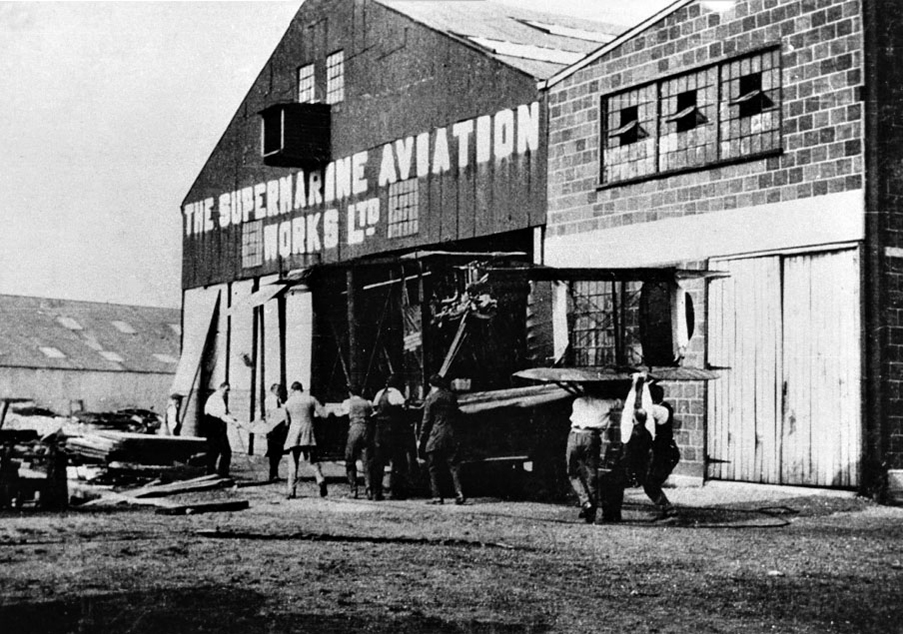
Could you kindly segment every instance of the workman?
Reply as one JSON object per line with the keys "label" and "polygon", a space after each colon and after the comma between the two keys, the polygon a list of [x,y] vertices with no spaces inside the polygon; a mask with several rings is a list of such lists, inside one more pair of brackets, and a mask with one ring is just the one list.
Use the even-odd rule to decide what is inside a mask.
{"label": "workman", "polygon": [[358,387],[353,383],[348,386],[349,398],[342,403],[342,413],[348,416],[349,426],[345,452],[346,475],[350,488],[351,497],[355,499],[359,498],[356,461],[361,460],[364,474],[367,498],[374,499],[374,495],[370,463],[374,460],[372,443],[373,439],[373,427],[372,422],[373,408],[370,402],[363,398]]}
{"label": "workman", "polygon": [[423,414],[418,445],[420,454],[425,455],[430,478],[430,484],[432,497],[427,504],[444,504],[440,483],[443,469],[450,473],[455,492],[455,503],[460,505],[466,502],[460,478],[460,451],[455,432],[455,428],[460,412],[455,394],[451,391],[445,378],[438,374],[433,374],[429,379],[431,390],[424,403]]}
{"label": "workman", "polygon": [[393,374],[388,377],[384,388],[377,392],[373,401],[376,425],[373,446],[375,458],[372,466],[374,470],[373,478],[374,496],[382,498],[382,476],[386,465],[390,465],[389,486],[391,499],[403,499],[406,495],[406,482],[409,471],[409,459],[413,451],[414,436],[412,428],[406,419],[406,398],[400,390],[400,378]]}
{"label": "workman", "polygon": [[602,434],[611,426],[611,412],[621,406],[620,399],[605,398],[601,385],[597,383],[583,383],[583,394],[574,399],[570,418],[571,426],[567,441],[566,456],[567,473],[571,486],[578,498],[581,509],[579,515],[586,523],[594,524],[599,503],[598,494],[598,471],[600,460]]}
{"label": "workman", "polygon": [[228,382],[223,382],[208,398],[205,404],[202,422],[202,435],[207,439],[207,474],[217,474],[221,477],[228,477],[232,453],[228,437],[228,424],[240,426],[239,421],[229,413],[227,401],[230,386]]}

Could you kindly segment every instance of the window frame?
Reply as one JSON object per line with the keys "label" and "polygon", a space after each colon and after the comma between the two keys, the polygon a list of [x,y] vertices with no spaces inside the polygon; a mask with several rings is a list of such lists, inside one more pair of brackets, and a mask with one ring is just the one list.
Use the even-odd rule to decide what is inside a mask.
{"label": "window frame", "polygon": [[[595,189],[600,190],[695,171],[703,170],[734,163],[745,162],[782,154],[784,150],[783,115],[784,99],[782,77],[783,62],[780,45],[776,43],[737,55],[720,58],[698,66],[652,80],[624,87],[600,96],[599,107],[599,126],[598,183]],[[775,63],[769,68],[775,72],[773,85],[759,91],[772,103],[762,110],[774,111],[778,121],[773,127],[750,138],[762,139],[769,135],[777,135],[775,146],[734,156],[722,149],[722,126],[725,119],[724,110],[738,107],[732,101],[723,98],[723,75],[728,65],[757,59],[761,62],[766,56],[774,56]],[[678,113],[666,112],[662,88],[668,82],[695,75],[703,75],[714,68],[715,73],[713,117],[687,130],[698,130],[705,125],[713,125],[714,141],[697,146],[702,149],[710,146],[716,158],[688,166],[663,168],[663,139],[669,134],[665,129],[674,124],[674,118]],[[612,162],[605,157],[614,153],[614,148],[607,147],[607,140],[610,135],[620,132],[625,126],[609,130],[610,106],[620,97],[636,91],[653,89],[658,111],[654,129],[645,131],[654,137],[654,168],[650,173],[633,175],[618,178],[616,167],[629,165],[629,161]],[[695,113],[683,113],[699,115],[699,87],[697,84]]]}
{"label": "window frame", "polygon": [[[326,68],[326,82],[325,103],[332,105],[340,103],[345,100],[345,64],[344,49],[340,49],[328,55],[325,62]],[[339,63],[332,63],[338,58]],[[333,73],[337,67],[339,72]]]}
{"label": "window frame", "polygon": [[[419,178],[415,177],[389,184],[387,195],[387,217],[386,238],[392,240],[418,235],[420,227],[420,215]],[[413,204],[398,204],[411,202]]]}
{"label": "window frame", "polygon": [[[299,66],[296,71],[296,96],[298,103],[316,103],[316,63],[310,63]],[[302,99],[302,83],[309,79],[309,86],[304,86],[309,93],[310,99]],[[309,75],[302,76],[302,72],[309,70]]]}

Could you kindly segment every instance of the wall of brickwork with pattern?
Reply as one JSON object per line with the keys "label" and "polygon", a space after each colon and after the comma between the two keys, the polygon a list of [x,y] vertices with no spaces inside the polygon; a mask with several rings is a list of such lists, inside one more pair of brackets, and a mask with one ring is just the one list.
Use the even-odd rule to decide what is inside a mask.
{"label": "wall of brickwork with pattern", "polygon": [[903,469],[903,171],[900,148],[903,144],[903,70],[900,63],[900,52],[903,48],[903,5],[896,0],[865,0],[866,67],[865,94],[867,107],[866,130],[866,167],[868,175],[866,190],[866,226],[867,236],[865,284],[867,288],[866,319],[869,381],[867,387],[867,440],[869,452],[868,467],[874,471],[879,483],[885,469]]}
{"label": "wall of brickwork with pattern", "polygon": [[[704,10],[697,2],[685,6],[550,88],[549,203],[547,234],[551,238],[678,217],[785,202],[862,189],[864,181],[864,57],[862,3],[858,0],[739,0],[733,10],[722,14]],[[677,472],[703,475],[706,392],[704,384],[668,384],[668,394],[681,425],[678,436],[685,462]],[[763,136],[752,143],[736,118],[731,119],[728,101],[737,98],[737,77],[750,69],[762,69],[762,85],[738,89],[774,102],[754,123],[754,136]],[[715,124],[709,132],[693,131],[689,149],[676,146],[672,132],[685,121],[661,115],[689,104],[680,102],[680,93],[688,88],[684,76],[701,97],[695,115]],[[705,283],[696,281],[690,286],[697,314],[696,329],[687,363],[702,367],[705,361]],[[632,147],[612,152],[612,135],[635,135],[635,127],[609,110],[619,97],[636,108],[634,116],[644,132]],[[607,158],[614,157],[628,166],[614,170]]]}
{"label": "wall of brickwork with pattern", "polygon": [[[706,11],[694,2],[550,89],[549,235],[559,235],[690,214],[789,200],[863,188],[862,140],[863,109],[859,96],[863,75],[861,3],[857,0],[742,0],[726,15]],[[780,44],[781,78],[782,151],[776,156],[668,176],[656,174],[629,184],[600,188],[600,106],[603,95],[771,46]]]}

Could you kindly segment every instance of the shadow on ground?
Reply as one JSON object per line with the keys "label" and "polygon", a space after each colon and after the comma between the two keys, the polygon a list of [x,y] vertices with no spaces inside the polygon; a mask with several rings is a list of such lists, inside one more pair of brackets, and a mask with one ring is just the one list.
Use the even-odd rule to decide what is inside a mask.
{"label": "shadow on ground", "polygon": [[246,634],[260,634],[276,632],[308,632],[322,634],[338,634],[348,632],[418,634],[425,632],[441,634],[502,634],[546,632],[546,628],[535,624],[479,622],[454,622],[413,614],[355,616],[288,613],[284,614],[267,614],[264,596],[257,593],[218,587],[88,596],[64,601],[0,605],[0,620],[4,631],[20,634],[63,634],[89,632],[93,634],[147,634],[192,632],[213,634],[239,632]]}

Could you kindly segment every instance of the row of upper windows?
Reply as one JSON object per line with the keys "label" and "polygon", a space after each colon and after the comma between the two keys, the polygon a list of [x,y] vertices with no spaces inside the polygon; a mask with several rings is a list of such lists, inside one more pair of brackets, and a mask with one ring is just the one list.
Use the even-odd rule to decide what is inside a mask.
{"label": "row of upper windows", "polygon": [[[326,89],[324,102],[328,104],[335,104],[344,100],[344,52],[340,50],[326,57]],[[318,101],[316,94],[316,65],[312,63],[299,67],[297,73],[297,94],[299,103],[313,103]]]}
{"label": "row of upper windows", "polygon": [[714,163],[770,153],[781,149],[780,50],[776,48],[721,63],[602,97],[601,181],[603,185],[647,177],[662,173],[702,167]]}

